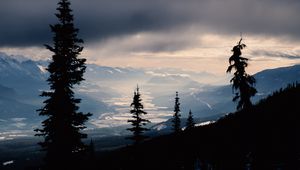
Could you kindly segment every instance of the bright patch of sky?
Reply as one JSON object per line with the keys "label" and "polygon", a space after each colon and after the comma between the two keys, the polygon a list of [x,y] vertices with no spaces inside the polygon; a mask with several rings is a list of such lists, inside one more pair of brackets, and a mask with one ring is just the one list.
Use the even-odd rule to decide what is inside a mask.
{"label": "bright patch of sky", "polygon": [[[113,38],[97,44],[87,44],[82,56],[88,59],[88,63],[94,63],[100,65],[119,67],[155,68],[163,67],[172,68],[176,68],[195,71],[205,71],[220,75],[225,75],[225,71],[228,65],[228,59],[232,54],[231,49],[238,41],[240,37],[236,36],[216,35],[210,34],[199,36],[190,40],[185,40],[186,42],[191,41],[192,46],[179,48],[172,50],[159,49],[155,50],[149,50],[146,48],[155,42],[159,44],[166,39],[170,39],[169,35],[157,35],[154,33],[139,33],[139,37],[144,37],[136,39],[137,35],[130,35],[118,38]],[[270,37],[262,36],[244,35],[243,41],[247,46],[243,51],[243,56],[250,58],[248,70],[252,74],[265,69],[291,65],[300,63],[300,42],[291,41],[284,37]],[[42,60],[49,59],[52,54],[43,48],[29,47],[27,48],[0,48],[0,51],[4,51],[9,54],[16,55],[24,55],[35,60]],[[152,36],[164,37],[152,42]],[[177,39],[173,37],[172,39]]]}

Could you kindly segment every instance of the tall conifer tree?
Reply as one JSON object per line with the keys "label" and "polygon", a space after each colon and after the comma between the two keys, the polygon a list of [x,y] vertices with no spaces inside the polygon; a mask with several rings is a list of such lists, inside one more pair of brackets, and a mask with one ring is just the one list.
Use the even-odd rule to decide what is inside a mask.
{"label": "tall conifer tree", "polygon": [[255,83],[255,78],[245,72],[245,69],[248,65],[248,59],[243,57],[241,57],[242,53],[241,50],[246,47],[246,45],[241,43],[242,41],[242,37],[237,45],[232,48],[233,55],[229,58],[229,63],[230,65],[227,70],[227,73],[232,71],[232,69],[235,69],[234,76],[230,81],[233,85],[232,86],[234,92],[235,90],[235,96],[232,101],[236,101],[239,99],[237,107],[237,111],[244,108],[248,108],[253,105],[252,104],[250,98],[255,95],[257,91],[254,87]]}
{"label": "tall conifer tree", "polygon": [[50,25],[51,29],[54,34],[53,41],[53,46],[45,45],[47,49],[54,53],[52,57],[52,60],[47,69],[50,74],[49,78],[47,80],[50,87],[50,91],[45,91],[40,95],[47,98],[44,102],[44,106],[39,111],[39,116],[47,116],[47,119],[42,122],[42,129],[35,129],[38,133],[37,136],[44,136],[44,141],[39,143],[46,152],[46,163],[50,170],[60,167],[66,168],[77,162],[87,147],[80,139],[85,138],[88,136],[80,131],[85,128],[84,124],[91,115],[90,113],[86,114],[78,111],[79,107],[80,99],[75,98],[73,90],[74,85],[79,85],[83,78],[86,67],[85,65],[86,59],[78,58],[83,49],[81,45],[83,41],[77,37],[78,29],[74,28],[72,11],[70,8],[70,2],[67,0],[59,0],[56,16],[60,22],[54,25]]}
{"label": "tall conifer tree", "polygon": [[190,109],[189,114],[186,124],[186,128],[184,129],[189,130],[195,127],[195,123],[193,117],[192,111]]}
{"label": "tall conifer tree", "polygon": [[143,110],[144,108],[143,104],[141,103],[142,101],[141,96],[139,91],[139,87],[137,87],[135,92],[134,93],[133,101],[130,106],[131,106],[132,109],[130,111],[131,114],[133,119],[128,120],[129,124],[130,122],[132,126],[132,128],[126,129],[134,133],[132,137],[128,137],[133,140],[134,140],[135,144],[138,144],[146,138],[148,137],[142,134],[149,129],[145,128],[144,126],[151,121],[141,118],[148,113]]}
{"label": "tall conifer tree", "polygon": [[175,103],[174,109],[174,113],[172,121],[173,123],[173,127],[174,133],[179,133],[181,130],[181,123],[180,116],[181,118],[180,109],[180,104],[179,100],[180,98],[178,96],[178,92],[176,92]]}

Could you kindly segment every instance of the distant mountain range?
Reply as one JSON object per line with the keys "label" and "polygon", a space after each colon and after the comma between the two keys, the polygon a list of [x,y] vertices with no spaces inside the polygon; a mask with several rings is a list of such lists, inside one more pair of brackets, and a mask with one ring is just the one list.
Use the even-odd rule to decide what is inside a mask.
{"label": "distant mountain range", "polygon": [[[192,109],[193,114],[196,118],[195,121],[199,123],[210,121],[216,121],[220,117],[230,112],[234,112],[236,109],[236,104],[232,100],[234,94],[232,92],[232,85],[226,85],[224,86],[203,86],[201,91],[197,91],[189,93],[183,93],[181,96],[181,109],[183,117],[187,117],[188,109]],[[261,99],[265,98],[271,94],[275,91],[286,87],[290,84],[297,82],[300,82],[300,65],[293,65],[295,66],[283,67],[277,68],[264,70],[254,75],[257,82],[256,85],[258,92],[252,100],[254,104]],[[172,131],[171,120],[169,119],[168,121],[157,124],[151,128],[155,131],[160,131],[161,135]],[[154,99],[154,103],[164,103],[165,106],[172,107],[173,105],[173,101],[167,102],[166,98],[171,98],[174,96],[162,96]],[[183,118],[182,125],[182,129],[185,125],[185,118]]]}
{"label": "distant mountain range", "polygon": [[[84,78],[87,80],[75,89],[78,97],[83,99],[80,107],[82,111],[95,113],[91,121],[89,127],[109,127],[122,126],[127,124],[126,118],[131,115],[124,113],[128,113],[133,91],[138,83],[141,88],[142,98],[146,108],[153,119],[155,123],[169,119],[173,111],[175,91],[179,91],[182,114],[185,118],[190,108],[199,121],[205,120],[209,117],[217,117],[235,109],[236,104],[231,101],[233,96],[231,86],[227,85],[212,85],[215,84],[220,84],[220,80],[229,79],[204,72],[194,72],[177,69],[163,68],[144,69],[138,68],[126,68],[99,66],[94,64],[88,64]],[[43,98],[39,96],[42,90],[48,90],[48,86],[46,80],[48,76],[46,69],[48,62],[44,61],[33,61],[20,56],[9,56],[4,53],[0,53],[0,131],[29,129],[38,126],[41,119],[36,111],[42,106]],[[294,65],[296,66],[286,67],[262,71],[256,74],[258,94],[253,100],[256,101],[272,92],[293,82],[300,80],[300,65]]]}
{"label": "distant mountain range", "polygon": [[[182,106],[186,107],[185,114],[187,114],[187,109],[192,108],[197,117],[207,117],[208,112],[211,115],[218,114],[222,114],[234,111],[236,107],[236,103],[232,102],[232,99],[234,95],[232,92],[232,85],[227,85],[225,86],[208,86],[204,87],[202,91],[189,94],[184,94],[182,97]],[[288,67],[283,67],[272,69],[265,70],[257,73],[254,76],[256,80],[256,88],[258,92],[252,100],[254,104],[261,99],[266,97],[276,90],[284,88],[289,84],[297,82],[300,82],[300,65],[295,65]],[[200,104],[203,107],[199,107]]]}
{"label": "distant mountain range", "polygon": [[[0,53],[0,123],[0,131],[15,130],[32,129],[33,126],[37,126],[42,118],[38,116],[37,109],[41,108],[44,98],[40,97],[39,96],[43,90],[48,90],[47,80],[48,74],[46,70],[47,62],[43,61],[32,61],[19,56],[9,56],[3,53]],[[89,112],[97,112],[100,110],[104,112],[112,110],[112,109],[101,101],[95,99],[87,93],[79,92],[77,97],[83,98],[83,102],[82,110]],[[89,84],[88,81],[82,88],[89,88]],[[101,87],[93,87],[98,89],[99,93],[104,96],[100,91]],[[77,92],[82,90],[77,88]]]}

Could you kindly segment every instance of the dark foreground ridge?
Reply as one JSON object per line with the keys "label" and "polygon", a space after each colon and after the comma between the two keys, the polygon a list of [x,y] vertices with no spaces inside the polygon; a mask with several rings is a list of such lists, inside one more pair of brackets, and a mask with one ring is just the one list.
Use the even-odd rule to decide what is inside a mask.
{"label": "dark foreground ridge", "polygon": [[163,136],[144,142],[138,146],[122,148],[122,149],[107,153],[98,154],[96,160],[96,167],[102,169],[150,169],[205,169],[227,170],[242,169],[264,169],[264,170],[281,168],[282,169],[299,169],[300,133],[299,135],[300,125],[299,119],[300,109],[299,103],[300,95],[300,84],[288,86],[286,89],[281,89],[252,107],[246,110],[244,109],[235,113],[231,113],[212,124],[195,128],[176,135],[171,135]]}

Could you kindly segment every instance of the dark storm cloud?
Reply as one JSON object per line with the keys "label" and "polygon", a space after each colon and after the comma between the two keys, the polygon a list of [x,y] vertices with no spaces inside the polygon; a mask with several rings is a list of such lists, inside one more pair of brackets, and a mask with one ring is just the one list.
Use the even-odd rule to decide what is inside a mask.
{"label": "dark storm cloud", "polygon": [[[72,7],[74,11],[76,21],[75,22],[80,29],[80,36],[87,42],[97,41],[114,36],[121,36],[133,33],[146,31],[153,32],[174,31],[178,30],[178,34],[186,28],[191,27],[199,28],[199,32],[195,32],[195,34],[203,34],[207,32],[214,32],[224,34],[238,34],[240,31],[255,34],[288,35],[296,39],[300,38],[300,23],[298,18],[299,14],[300,4],[299,0],[237,0],[152,0],[72,0]],[[46,43],[51,40],[51,35],[48,25],[56,22],[54,15],[56,5],[56,1],[52,0],[1,0],[0,5],[0,46],[34,46]]]}

